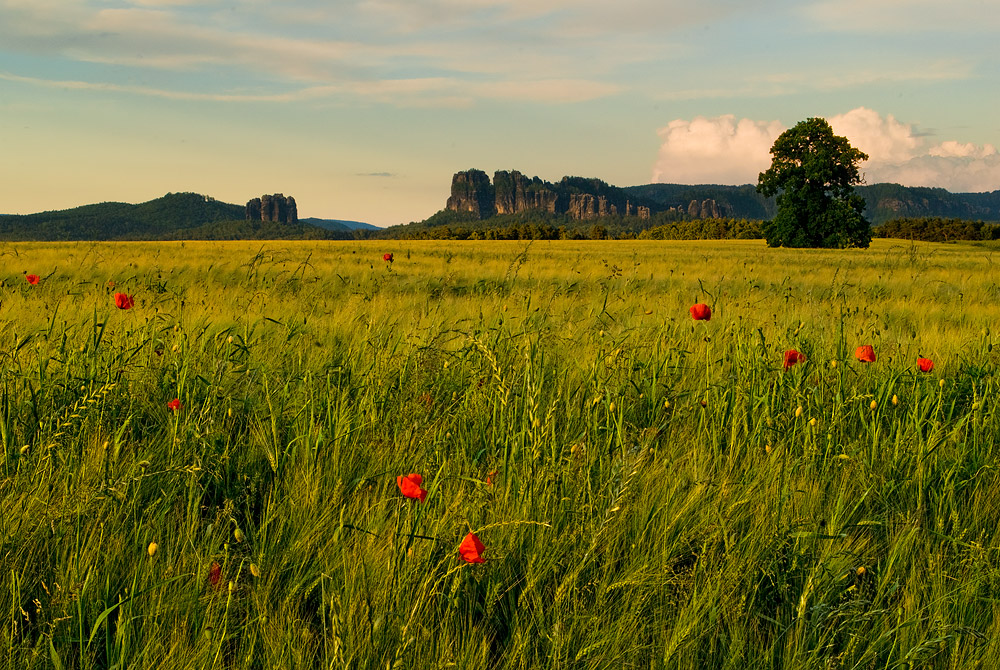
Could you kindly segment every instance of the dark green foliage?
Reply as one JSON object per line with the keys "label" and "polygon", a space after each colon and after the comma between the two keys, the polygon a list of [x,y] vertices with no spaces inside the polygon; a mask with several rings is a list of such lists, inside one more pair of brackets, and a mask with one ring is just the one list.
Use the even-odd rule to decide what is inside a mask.
{"label": "dark green foliage", "polygon": [[905,239],[934,242],[995,240],[1000,239],[1000,224],[954,218],[929,217],[917,218],[906,217],[891,220],[873,230],[875,237]]}
{"label": "dark green foliage", "polygon": [[774,198],[761,195],[754,186],[749,184],[740,186],[718,185],[646,184],[648,185],[625,187],[624,191],[637,202],[648,202],[655,210],[666,209],[673,207],[686,209],[691,201],[715,200],[721,208],[734,217],[750,219],[771,219],[777,210]]}
{"label": "dark green foliage", "polygon": [[728,218],[689,219],[679,211],[665,211],[654,214],[648,219],[615,215],[583,220],[577,220],[565,214],[532,211],[509,215],[499,215],[479,221],[472,214],[443,210],[423,221],[376,231],[355,232],[368,239],[452,239],[457,240],[610,239],[761,239],[760,221]]}
{"label": "dark green foliage", "polygon": [[777,195],[778,212],[774,218],[764,224],[763,232],[769,246],[802,247],[868,247],[871,239],[870,224],[864,217],[865,200],[853,190],[854,185],[861,183],[858,164],[869,157],[851,145],[846,138],[835,135],[825,119],[814,117],[801,122],[778,137],[770,152],[773,157],[771,168],[759,175],[757,190],[766,197]]}
{"label": "dark green foliage", "polygon": [[702,239],[762,239],[761,227],[763,222],[756,220],[725,218],[718,219],[701,219],[664,224],[647,229],[638,235],[639,239],[685,240]]}

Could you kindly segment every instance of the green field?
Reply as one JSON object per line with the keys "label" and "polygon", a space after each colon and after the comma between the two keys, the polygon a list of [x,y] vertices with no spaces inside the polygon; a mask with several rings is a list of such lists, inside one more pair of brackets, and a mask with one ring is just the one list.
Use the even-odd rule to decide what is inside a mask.
{"label": "green field", "polygon": [[[0,252],[0,437],[4,451],[0,478],[0,668],[987,668],[1000,656],[1000,478],[1000,424],[994,326],[1000,318],[1000,256],[994,248],[876,240],[868,251],[770,250],[761,242],[393,242],[7,244]],[[419,472],[428,495],[423,503],[401,496],[396,477]],[[483,541],[485,564],[464,563],[457,548],[470,530]],[[699,301],[713,306],[711,321],[693,321],[687,309]],[[792,348],[807,361],[783,370],[782,353]],[[114,292],[135,295],[133,309],[115,309]],[[878,361],[861,364],[853,352],[872,344]],[[930,373],[917,370],[918,355],[935,361]]]}

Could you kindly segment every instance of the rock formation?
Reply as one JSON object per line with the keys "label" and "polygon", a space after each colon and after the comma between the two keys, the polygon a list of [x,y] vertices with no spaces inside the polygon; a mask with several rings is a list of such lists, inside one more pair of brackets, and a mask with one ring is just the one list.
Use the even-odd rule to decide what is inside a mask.
{"label": "rock formation", "polygon": [[246,206],[246,219],[287,223],[298,223],[297,208],[294,198],[290,196],[286,197],[280,194],[264,195],[259,198],[255,198],[249,201]]}
{"label": "rock formation", "polygon": [[495,195],[495,208],[497,214],[510,214],[530,210],[536,210],[554,213],[557,206],[558,194],[537,177],[529,179],[517,171],[497,171],[494,175],[493,184]]}
{"label": "rock formation", "polygon": [[456,173],[453,178],[451,194],[447,202],[447,210],[459,212],[469,212],[475,214],[479,219],[488,218],[496,214],[496,210],[494,189],[487,174],[480,170],[475,169]]}

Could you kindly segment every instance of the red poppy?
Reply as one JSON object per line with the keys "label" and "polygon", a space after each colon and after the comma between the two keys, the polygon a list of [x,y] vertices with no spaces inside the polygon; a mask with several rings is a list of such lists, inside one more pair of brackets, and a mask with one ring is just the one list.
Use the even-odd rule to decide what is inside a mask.
{"label": "red poppy", "polygon": [[494,482],[494,477],[498,474],[498,470],[493,470],[486,476],[485,481],[486,486],[492,486]]}
{"label": "red poppy", "polygon": [[386,262],[391,263],[393,262],[393,254],[391,253],[385,253],[383,256],[383,260]]}
{"label": "red poppy", "polygon": [[115,282],[114,280],[110,280],[107,282],[107,286],[110,288],[114,288],[115,286]]}
{"label": "red poppy", "polygon": [[485,547],[478,537],[474,533],[470,532],[465,537],[459,547],[459,553],[462,559],[468,563],[483,563],[486,561],[480,556]]}
{"label": "red poppy", "polygon": [[690,307],[689,311],[693,319],[701,321],[702,320],[707,321],[711,319],[712,311],[710,307],[703,303],[699,303]]}
{"label": "red poppy", "polygon": [[37,285],[40,280],[40,276],[33,274],[29,274],[25,276],[26,281],[31,285]]}
{"label": "red poppy", "polygon": [[784,369],[787,369],[798,363],[806,361],[806,357],[795,349],[784,351],[783,364]]}
{"label": "red poppy", "polygon": [[218,588],[221,581],[221,566],[217,561],[213,561],[210,567],[208,578],[209,582],[213,588]]}
{"label": "red poppy", "polygon": [[876,361],[876,355],[872,345],[862,345],[856,348],[855,355],[860,362],[872,363]]}
{"label": "red poppy", "polygon": [[428,491],[421,488],[422,478],[421,474],[412,473],[405,476],[397,476],[397,484],[401,492],[405,497],[417,499],[421,502],[424,502]]}
{"label": "red poppy", "polygon": [[921,372],[929,372],[933,370],[934,364],[932,360],[926,358],[918,357],[917,361],[918,367]]}
{"label": "red poppy", "polygon": [[131,309],[134,304],[134,296],[116,292],[114,295],[115,304],[118,309],[125,310]]}
{"label": "red poppy", "polygon": [[175,398],[167,403],[167,406],[170,410],[177,411],[181,409],[182,405],[179,399]]}

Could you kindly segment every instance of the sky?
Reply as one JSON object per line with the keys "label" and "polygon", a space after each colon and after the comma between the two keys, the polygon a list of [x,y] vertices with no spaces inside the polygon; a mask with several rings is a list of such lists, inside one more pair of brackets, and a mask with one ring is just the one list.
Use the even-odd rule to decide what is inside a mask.
{"label": "sky", "polygon": [[300,216],[355,220],[385,226],[424,219],[445,206],[453,173],[464,169],[513,170],[554,182],[566,175],[596,177],[621,187],[652,182],[751,184],[770,163],[769,148],[779,133],[802,120],[819,115],[870,157],[862,167],[867,183],[891,182],[973,192],[1000,190],[1000,0],[459,0],[0,0],[0,212],[25,214],[105,201],[144,202],[171,192],[196,192],[238,205],[268,192],[295,196]]}

